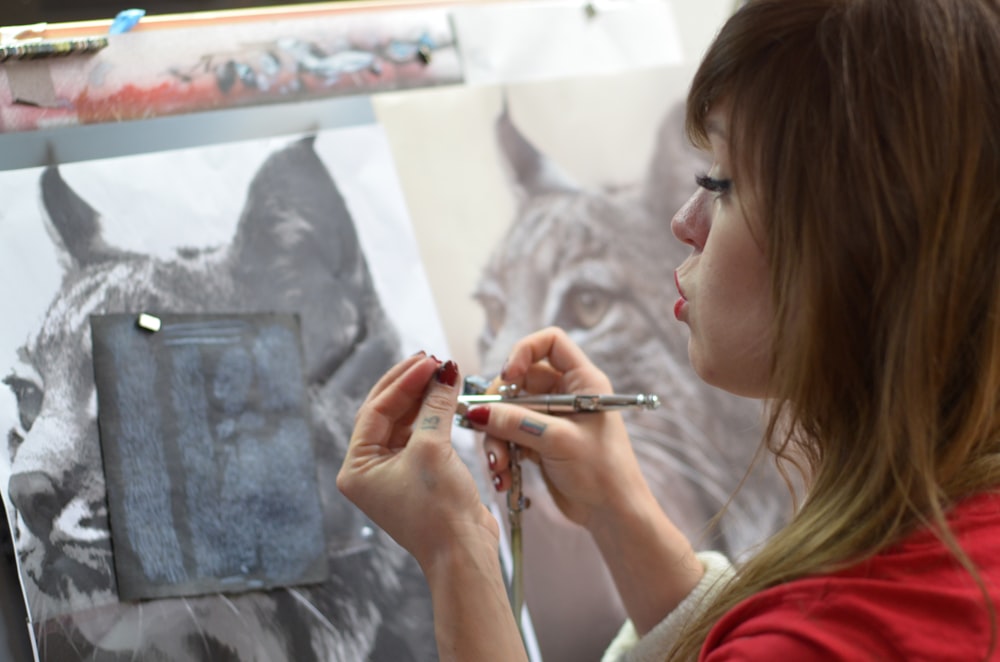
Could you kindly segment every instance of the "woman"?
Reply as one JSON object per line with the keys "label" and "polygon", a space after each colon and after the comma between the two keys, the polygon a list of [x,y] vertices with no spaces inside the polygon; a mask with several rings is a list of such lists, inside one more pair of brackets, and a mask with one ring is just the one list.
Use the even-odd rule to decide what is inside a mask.
{"label": "woman", "polygon": [[[554,418],[507,403],[472,409],[467,416],[486,436],[485,446],[498,490],[510,486],[508,439],[539,461],[562,512],[590,532],[608,563],[630,618],[607,655],[653,659],[986,659],[1000,654],[996,613],[1000,587],[1000,1],[989,0],[750,0],[722,29],[695,76],[688,100],[688,134],[713,155],[713,168],[697,180],[701,188],[673,219],[673,233],[693,250],[678,270],[676,316],[690,327],[689,354],[697,373],[711,385],[766,401],[766,449],[802,470],[809,489],[793,520],[738,569],[713,553],[697,555],[648,494],[618,414]],[[458,390],[457,367],[418,354],[398,365],[376,385],[362,409],[339,481],[341,489],[415,555],[430,582],[441,659],[524,659],[496,560],[498,531],[448,440]],[[604,392],[612,387],[564,333],[547,328],[513,346],[502,380],[533,392]]]}

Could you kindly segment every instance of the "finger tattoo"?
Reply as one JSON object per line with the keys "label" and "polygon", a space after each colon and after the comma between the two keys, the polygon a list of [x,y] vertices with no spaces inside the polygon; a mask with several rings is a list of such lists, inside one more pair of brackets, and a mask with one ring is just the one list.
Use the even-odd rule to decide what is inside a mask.
{"label": "finger tattoo", "polygon": [[438,415],[432,415],[424,418],[421,423],[420,427],[422,430],[426,430],[437,429],[440,425],[441,417]]}
{"label": "finger tattoo", "polygon": [[523,418],[519,426],[519,430],[537,437],[542,435],[547,426],[546,424],[529,418]]}

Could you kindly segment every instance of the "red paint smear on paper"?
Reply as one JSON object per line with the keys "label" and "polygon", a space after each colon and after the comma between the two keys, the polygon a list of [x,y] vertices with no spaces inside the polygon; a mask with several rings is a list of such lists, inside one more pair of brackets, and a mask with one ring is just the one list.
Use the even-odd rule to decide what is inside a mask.
{"label": "red paint smear on paper", "polygon": [[86,89],[74,99],[73,103],[82,124],[104,121],[138,119],[227,106],[243,95],[236,93],[223,96],[215,85],[179,85],[168,81],[152,87],[144,87],[128,84],[109,94],[92,97]]}
{"label": "red paint smear on paper", "polygon": [[81,124],[150,118],[160,116],[257,104],[298,101],[305,99],[329,97],[353,93],[360,94],[419,85],[426,77],[426,71],[418,67],[386,67],[379,75],[364,71],[344,76],[336,83],[328,83],[305,77],[298,77],[299,88],[291,85],[297,77],[293,74],[271,81],[271,89],[265,90],[239,84],[223,93],[213,77],[206,77],[202,80],[181,83],[170,80],[151,86],[124,85],[112,92],[96,95],[86,89],[73,98],[73,108]]}

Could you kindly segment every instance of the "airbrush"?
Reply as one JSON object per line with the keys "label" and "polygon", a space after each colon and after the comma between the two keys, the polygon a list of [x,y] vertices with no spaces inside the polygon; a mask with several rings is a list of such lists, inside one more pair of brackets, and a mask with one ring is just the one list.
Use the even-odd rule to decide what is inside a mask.
{"label": "airbrush", "polygon": [[[625,409],[641,409],[652,410],[659,407],[660,401],[656,394],[534,394],[522,393],[516,385],[499,385],[495,394],[487,393],[492,383],[489,379],[477,376],[465,378],[457,412],[457,423],[464,427],[472,427],[464,415],[470,407],[498,403],[509,403],[552,415],[565,415],[593,413]],[[510,443],[510,459],[511,485],[507,495],[508,520],[510,529],[512,566],[510,586],[512,607],[516,621],[520,628],[523,603],[523,570],[521,513],[529,505],[522,488],[519,446]]]}

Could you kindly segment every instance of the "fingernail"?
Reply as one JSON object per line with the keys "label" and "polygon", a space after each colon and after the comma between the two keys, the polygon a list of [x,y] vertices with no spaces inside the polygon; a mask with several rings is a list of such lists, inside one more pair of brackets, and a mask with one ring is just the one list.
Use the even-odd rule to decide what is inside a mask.
{"label": "fingernail", "polygon": [[490,469],[494,469],[496,464],[497,459],[495,454],[492,451],[487,454],[488,465]]}
{"label": "fingernail", "polygon": [[426,356],[426,352],[423,350],[419,350],[412,355],[413,357],[422,356]]}
{"label": "fingernail", "polygon": [[438,382],[449,386],[454,386],[457,380],[458,374],[458,368],[456,362],[449,360],[439,367],[435,375]]}
{"label": "fingernail", "polygon": [[432,354],[430,357],[432,359],[440,366],[442,363],[442,361]]}
{"label": "fingernail", "polygon": [[466,419],[477,425],[484,426],[488,424],[490,413],[490,408],[487,406],[477,406],[470,409],[466,412]]}
{"label": "fingernail", "polygon": [[507,370],[508,362],[509,361],[505,360],[501,368],[500,373],[500,377],[501,381],[507,381]]}
{"label": "fingernail", "polygon": [[497,491],[500,491],[502,483],[502,478],[498,475],[493,475],[492,481],[494,486]]}

